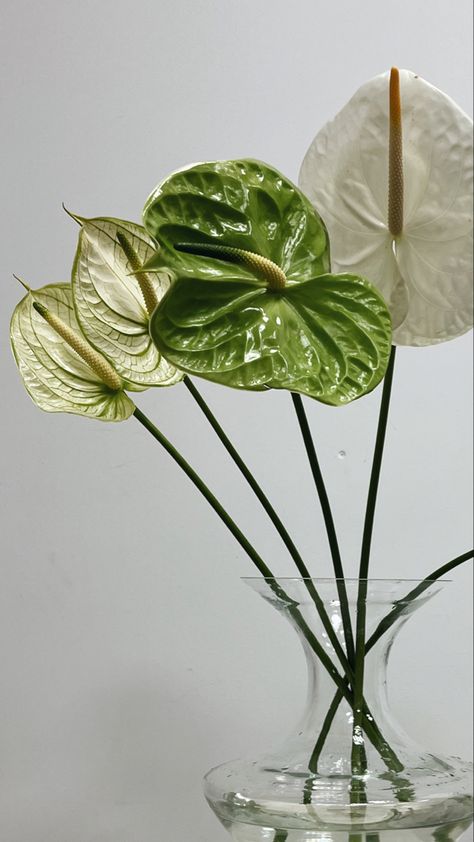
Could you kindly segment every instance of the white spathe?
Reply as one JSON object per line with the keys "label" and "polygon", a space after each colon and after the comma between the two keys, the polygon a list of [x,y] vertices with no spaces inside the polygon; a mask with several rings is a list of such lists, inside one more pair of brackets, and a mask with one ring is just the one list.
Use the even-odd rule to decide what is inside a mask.
{"label": "white spathe", "polygon": [[472,325],[472,258],[473,182],[472,121],[449,97],[410,71],[400,70],[403,137],[404,188],[404,227],[401,235],[395,239],[388,229],[389,73],[382,74],[362,86],[344,108],[317,134],[303,161],[299,183],[325,221],[329,231],[333,272],[358,272],[381,290],[390,307],[394,329],[393,342],[400,345],[429,345],[448,340],[465,333]]}

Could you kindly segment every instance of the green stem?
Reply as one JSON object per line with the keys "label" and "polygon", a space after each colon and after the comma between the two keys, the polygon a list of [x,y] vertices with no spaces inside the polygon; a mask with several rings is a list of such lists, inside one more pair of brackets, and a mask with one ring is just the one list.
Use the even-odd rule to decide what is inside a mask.
{"label": "green stem", "polygon": [[285,842],[288,838],[288,831],[284,830],[276,830],[276,831],[273,842]]}
{"label": "green stem", "polygon": [[[354,709],[354,697],[350,689],[349,680],[340,675],[324,647],[321,645],[295,605],[290,602],[287,609],[295,624],[302,632],[306,640],[321,662],[352,709]],[[403,765],[393,750],[385,739],[364,699],[362,699],[361,705],[363,714],[364,728],[365,733],[376,749],[390,771],[398,773],[403,771]]]}
{"label": "green stem", "polygon": [[302,557],[279,516],[246,464],[232,443],[203,397],[189,377],[185,375],[183,382],[214,430],[223,445],[253,491],[266,512],[269,516],[288,550],[300,574],[309,593],[315,604],[319,615],[330,640],[344,670],[347,674],[349,665],[348,660],[330,620],[323,601],[312,579],[309,571]]}
{"label": "green stem", "polygon": [[135,407],[134,415],[138,420],[164,448],[198,489],[221,519],[256,566],[259,571],[280,598],[285,600],[290,614],[306,638],[328,672],[339,687],[344,687],[344,681],[323,646],[319,642],[299,612],[295,603],[287,597],[283,590],[278,585],[273,573],[217,499],[200,477],[179,452],[142,411]]}
{"label": "green stem", "polygon": [[[266,509],[272,512],[278,520],[284,535],[288,538],[292,547],[297,553],[297,565],[303,565],[301,572],[304,577],[309,575],[299,554],[273,508],[254,479],[249,470],[233,446],[195,386],[187,377],[186,384],[189,390],[210,422],[221,440]],[[305,583],[314,600],[326,630],[350,683],[354,680],[353,670],[331,624],[323,602],[310,578]],[[337,685],[345,690],[344,680],[337,671],[326,651],[319,643],[306,624],[299,613],[293,609],[292,614],[293,618],[305,635],[306,639],[311,639],[311,646]],[[390,769],[399,769],[401,764],[384,739],[376,724],[372,722],[371,732],[376,748],[380,748],[382,756]],[[362,699],[363,707],[365,714],[370,716],[370,712]],[[329,502],[326,494],[326,505],[330,511]],[[334,536],[337,540],[333,526]]]}
{"label": "green stem", "polygon": [[311,580],[311,576],[297,548],[277,513],[248,467],[226,434],[200,392],[188,376],[184,376],[183,382],[207,419],[232,459],[237,466],[270,518],[290,553],[302,578]]}
{"label": "green stem", "polygon": [[[135,407],[134,416],[164,448],[191,480],[225,524],[248,555],[279,598],[284,599],[288,607],[289,612],[295,623],[301,630],[313,650],[338,687],[342,690],[350,705],[353,706],[353,695],[346,686],[344,679],[337,670],[326,650],[319,642],[298,610],[297,606],[286,595],[269,568],[214,495],[199,476],[179,452],[141,410]],[[367,720],[366,729],[367,735],[381,755],[389,769],[396,771],[402,769],[400,762],[388,745],[374,721]],[[370,717],[370,712],[364,703],[364,713]]]}
{"label": "green stem", "polygon": [[344,696],[342,690],[338,688],[326,716],[324,721],[309,763],[309,770],[314,774],[318,774],[318,763],[327,738],[340,705]]}
{"label": "green stem", "polygon": [[[317,491],[322,511],[332,558],[340,604],[349,670],[346,667],[346,673],[353,686],[354,678],[355,650],[349,604],[342,561],[332,512],[316,450],[301,396],[296,393],[292,393],[292,398]],[[361,763],[367,767],[365,749],[362,745],[361,752]],[[310,794],[311,781],[305,789],[305,803]],[[313,756],[311,757],[309,767],[311,771]]]}
{"label": "green stem", "polygon": [[393,380],[396,352],[396,347],[392,346],[388,367],[384,380],[378,426],[371,473],[362,542],[359,576],[359,584],[357,610],[356,633],[355,681],[354,688],[354,736],[352,752],[353,772],[363,774],[363,760],[361,750],[363,743],[363,694],[365,671],[365,644],[367,608],[368,577],[374,520],[388,419]]}
{"label": "green stem", "polygon": [[406,608],[406,604],[414,600],[430,587],[434,582],[465,562],[474,557],[474,549],[471,549],[438,568],[421,582],[401,600],[398,603],[392,610],[380,623],[369,639],[366,646],[366,654],[374,647],[379,640],[397,621],[404,613]]}
{"label": "green stem", "polygon": [[343,566],[334,521],[330,504],[320,466],[301,396],[296,393],[292,393],[292,399],[299,423],[311,469],[321,506],[331,553],[341,607],[347,654],[350,664],[354,664],[355,651],[351,620]]}
{"label": "green stem", "polygon": [[[403,598],[380,623],[367,642],[365,649],[366,657],[378,642],[399,619],[405,612],[407,604],[420,596],[436,581],[457,567],[474,557],[474,548],[436,569]],[[344,696],[342,690],[338,688],[326,716],[312,756],[309,767],[312,772],[317,773],[319,760],[335,716]],[[346,686],[349,690],[349,684],[346,678]]]}
{"label": "green stem", "polygon": [[272,572],[215,496],[195,471],[171,443],[140,409],[136,407],[133,415],[164,448],[191,480],[227,527],[250,558],[265,579],[274,579]]}

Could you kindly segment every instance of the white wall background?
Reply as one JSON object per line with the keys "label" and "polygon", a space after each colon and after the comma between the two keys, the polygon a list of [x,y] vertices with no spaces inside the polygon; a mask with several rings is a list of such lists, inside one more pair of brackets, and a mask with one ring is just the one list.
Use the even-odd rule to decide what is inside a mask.
{"label": "white wall background", "polygon": [[[139,220],[143,202],[157,181],[176,168],[196,160],[250,156],[267,160],[295,180],[301,159],[316,130],[339,109],[361,83],[394,64],[412,69],[451,95],[467,111],[471,105],[470,0],[372,0],[367,2],[306,0],[139,0],[133,4],[124,0],[3,0],[0,84],[2,88],[2,356],[0,667],[0,839],[4,842],[222,842],[226,836],[202,800],[200,778],[210,766],[252,749],[268,748],[281,728],[288,729],[299,711],[304,690],[304,663],[290,630],[238,580],[253,573],[251,564],[176,467],[133,420],[113,427],[71,416],[41,414],[25,394],[8,350],[8,321],[21,292],[10,276],[14,270],[35,286],[68,279],[78,231],[61,210],[61,201],[82,215],[110,215]],[[420,577],[470,546],[471,454],[470,336],[427,350],[400,351],[378,514],[372,574],[381,577]],[[407,728],[432,750],[468,756],[470,752],[471,581],[468,567],[455,573],[453,585],[406,628],[394,658],[394,704]],[[246,395],[203,384],[203,391],[278,507],[318,575],[330,575],[327,548],[288,394]],[[362,518],[380,392],[340,411],[306,402],[342,538],[348,575],[356,573]],[[293,574],[282,548],[183,386],[140,396],[140,404],[204,474],[279,574]]]}

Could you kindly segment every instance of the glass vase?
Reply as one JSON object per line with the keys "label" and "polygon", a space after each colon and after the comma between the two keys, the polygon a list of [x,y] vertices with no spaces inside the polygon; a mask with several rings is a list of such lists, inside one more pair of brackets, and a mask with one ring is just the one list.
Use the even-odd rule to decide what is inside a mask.
{"label": "glass vase", "polygon": [[[300,637],[308,664],[308,701],[303,717],[283,744],[262,757],[233,761],[211,770],[205,778],[205,795],[210,805],[235,842],[434,842],[455,842],[472,823],[472,765],[454,757],[441,757],[423,749],[404,732],[390,712],[387,689],[387,665],[395,637],[408,618],[444,586],[440,580],[429,584],[403,581],[370,580],[362,604],[357,580],[249,579],[248,583],[290,621]],[[355,727],[347,653],[352,654],[348,617],[354,629],[358,606],[365,608],[367,616],[366,652],[362,728]]]}

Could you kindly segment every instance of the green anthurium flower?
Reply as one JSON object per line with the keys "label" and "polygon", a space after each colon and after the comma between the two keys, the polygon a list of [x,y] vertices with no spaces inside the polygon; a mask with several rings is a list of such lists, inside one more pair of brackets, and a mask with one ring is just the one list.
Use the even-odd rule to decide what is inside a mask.
{"label": "green anthurium flower", "polygon": [[177,172],[158,186],[145,205],[144,225],[160,248],[144,268],[150,270],[165,269],[174,281],[153,313],[149,333],[162,354],[180,369],[232,387],[247,389],[284,388],[300,392],[332,405],[344,404],[373,389],[385,374],[390,351],[391,320],[382,296],[364,279],[353,274],[329,275],[329,245],[325,226],[307,198],[289,181],[270,166],[252,159],[199,164]]}
{"label": "green anthurium flower", "polygon": [[168,386],[180,381],[183,375],[161,355],[149,336],[149,322],[150,314],[169,287],[170,280],[166,272],[133,275],[155,254],[156,246],[143,227],[127,221],[109,218],[84,219],[74,215],[81,228],[72,274],[72,286],[78,322],[88,341],[106,357],[125,381],[127,389],[134,391],[156,386]]}
{"label": "green anthurium flower", "polygon": [[94,348],[86,340],[82,334],[75,313],[71,286],[67,284],[47,285],[38,290],[28,292],[15,309],[11,322],[11,346],[25,386],[33,401],[42,409],[49,412],[68,412],[104,421],[123,421],[130,417],[136,408],[125,392],[123,380],[111,364]]}
{"label": "green anthurium flower", "polygon": [[451,339],[467,331],[472,326],[472,229],[473,211],[472,122],[450,98],[412,72],[394,69],[391,74],[383,74],[365,84],[334,119],[321,129],[310,146],[302,165],[299,184],[325,218],[331,239],[333,267],[338,271],[354,271],[363,275],[379,288],[389,304],[394,325],[394,343],[402,345],[429,345]]}
{"label": "green anthurium flower", "polygon": [[[306,280],[329,270],[329,247],[325,226],[307,198],[290,182],[276,170],[261,162],[252,160],[237,160],[197,164],[174,173],[157,187],[146,202],[143,219],[146,230],[161,246],[156,258],[148,263],[149,267],[162,266],[165,259],[167,266],[179,265],[184,272],[204,279],[209,276],[227,278],[229,266],[208,258],[187,256],[186,260],[174,249],[177,243],[216,244],[244,250],[265,257],[278,265],[289,280]],[[252,272],[241,267],[238,272],[238,277],[253,278]]]}

